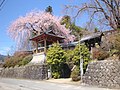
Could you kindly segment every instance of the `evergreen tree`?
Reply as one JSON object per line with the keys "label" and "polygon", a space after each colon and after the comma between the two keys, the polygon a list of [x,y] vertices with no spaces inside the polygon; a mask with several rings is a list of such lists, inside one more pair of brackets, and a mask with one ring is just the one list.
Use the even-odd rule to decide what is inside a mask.
{"label": "evergreen tree", "polygon": [[49,12],[51,15],[53,12],[52,7],[50,6],[48,6],[45,10],[45,12]]}
{"label": "evergreen tree", "polygon": [[85,73],[89,60],[90,61],[91,61],[90,54],[89,50],[88,49],[85,45],[77,45],[74,50],[73,49],[74,54],[72,59],[75,65],[79,67],[80,63],[80,59],[83,59],[83,69]]}
{"label": "evergreen tree", "polygon": [[61,21],[61,25],[65,25],[66,28],[69,29],[71,25],[71,20],[70,16],[67,15],[63,16],[63,17]]}
{"label": "evergreen tree", "polygon": [[63,65],[66,61],[65,51],[62,49],[58,43],[56,43],[52,45],[53,46],[49,48],[47,52],[47,63],[50,67],[51,65],[52,73],[53,78],[59,78],[61,74],[61,70]]}

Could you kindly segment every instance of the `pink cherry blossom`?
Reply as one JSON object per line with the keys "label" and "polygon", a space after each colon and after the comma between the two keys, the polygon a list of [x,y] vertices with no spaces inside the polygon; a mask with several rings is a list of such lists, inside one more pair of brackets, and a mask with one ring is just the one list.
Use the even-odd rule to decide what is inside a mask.
{"label": "pink cherry blossom", "polygon": [[11,37],[17,42],[17,46],[21,48],[25,48],[29,46],[30,40],[29,40],[31,37],[31,32],[33,31],[33,27],[36,31],[40,32],[44,32],[50,29],[48,28],[51,26],[53,26],[52,29],[55,34],[56,32],[56,35],[64,36],[65,38],[64,42],[65,40],[65,42],[69,42],[74,40],[74,36],[72,35],[70,35],[70,30],[66,29],[65,26],[60,24],[61,17],[57,17],[48,13],[40,11],[33,11],[29,13],[28,13],[24,16],[19,17],[19,18],[12,22],[8,29],[8,32]]}

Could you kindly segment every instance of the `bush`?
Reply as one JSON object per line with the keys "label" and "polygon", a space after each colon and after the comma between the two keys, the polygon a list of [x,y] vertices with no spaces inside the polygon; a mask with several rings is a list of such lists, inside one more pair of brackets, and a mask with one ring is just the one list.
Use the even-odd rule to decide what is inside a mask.
{"label": "bush", "polygon": [[8,58],[9,57],[5,58],[5,62],[3,66],[3,67],[7,68],[5,67],[11,67],[12,65],[12,61],[10,57]]}
{"label": "bush", "polygon": [[12,56],[7,58],[6,57],[5,62],[3,66],[6,68],[7,67],[13,67],[19,64],[20,61],[22,61],[23,57],[20,57]]}
{"label": "bush", "polygon": [[71,76],[72,80],[75,81],[79,81],[80,79],[80,71],[78,67],[77,67],[72,71]]}
{"label": "bush", "polygon": [[93,52],[93,59],[102,60],[103,60],[109,57],[109,53],[108,52],[101,49],[94,49]]}
{"label": "bush", "polygon": [[16,65],[21,66],[21,65],[25,65],[30,62],[31,58],[32,60],[32,55],[30,54],[25,54],[21,53],[23,54],[19,53],[15,53],[14,56],[10,56],[5,58],[5,62],[3,66],[6,68],[7,67],[15,67]]}
{"label": "bush", "polygon": [[109,52],[110,56],[111,56],[115,55],[120,56],[120,33],[119,32],[117,33],[113,34],[115,33],[108,35],[107,34],[103,40],[102,45],[101,43],[101,48],[105,51],[111,51]]}
{"label": "bush", "polygon": [[52,73],[53,78],[56,79],[60,78],[60,74],[57,72],[53,72],[55,73]]}
{"label": "bush", "polygon": [[23,65],[23,66],[29,63],[32,59],[32,55],[29,55],[25,57],[24,56],[23,60],[21,60],[18,64],[19,66]]}
{"label": "bush", "polygon": [[79,68],[80,64],[80,59],[83,59],[83,70],[85,74],[85,72],[88,64],[91,60],[90,55],[90,53],[88,49],[85,45],[81,44],[82,45],[77,45],[73,51],[73,56],[72,60],[76,66],[77,65]]}
{"label": "bush", "polygon": [[61,76],[61,72],[63,64],[65,64],[66,60],[65,52],[61,47],[59,44],[60,43],[56,43],[54,44],[48,49],[47,54],[47,63],[50,67],[51,65],[52,73],[53,77],[55,78],[59,78]]}
{"label": "bush", "polygon": [[110,52],[110,56],[116,55],[119,56],[120,55],[120,51],[115,49],[112,49]]}
{"label": "bush", "polygon": [[73,65],[74,67],[74,62],[72,61],[73,55],[73,53],[74,55],[73,50],[67,50],[65,51],[66,53],[66,62],[68,66],[72,69]]}

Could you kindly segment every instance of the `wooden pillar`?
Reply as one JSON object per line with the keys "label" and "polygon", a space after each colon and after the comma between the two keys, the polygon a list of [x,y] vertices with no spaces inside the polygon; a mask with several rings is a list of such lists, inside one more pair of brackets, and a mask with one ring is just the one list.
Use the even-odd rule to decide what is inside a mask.
{"label": "wooden pillar", "polygon": [[44,52],[46,55],[46,48],[47,44],[46,41],[46,37],[44,40]]}
{"label": "wooden pillar", "polygon": [[36,40],[35,44],[36,42],[36,53],[38,53],[38,42]]}

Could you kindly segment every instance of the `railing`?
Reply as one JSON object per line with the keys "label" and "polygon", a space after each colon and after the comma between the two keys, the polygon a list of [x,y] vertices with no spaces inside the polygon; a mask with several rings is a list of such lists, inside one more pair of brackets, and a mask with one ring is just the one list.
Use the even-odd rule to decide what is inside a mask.
{"label": "railing", "polygon": [[[44,52],[44,48],[46,47],[38,47],[38,53]],[[34,54],[36,53],[36,49],[34,49],[32,50]]]}

